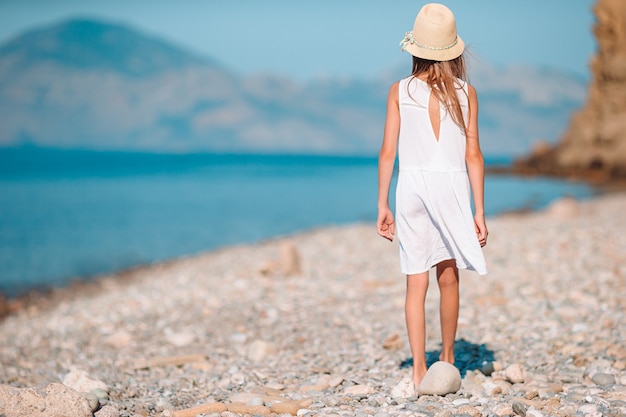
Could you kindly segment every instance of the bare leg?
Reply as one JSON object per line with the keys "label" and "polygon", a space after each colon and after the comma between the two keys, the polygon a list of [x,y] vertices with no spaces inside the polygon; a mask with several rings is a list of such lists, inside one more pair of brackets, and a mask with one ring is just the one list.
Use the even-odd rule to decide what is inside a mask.
{"label": "bare leg", "polygon": [[440,313],[442,340],[442,350],[440,360],[454,364],[454,344],[457,328],[459,309],[459,275],[455,260],[447,260],[437,264],[437,279],[440,291]]}
{"label": "bare leg", "polygon": [[407,275],[407,286],[405,306],[405,312],[408,334],[413,360],[413,381],[417,387],[427,371],[425,353],[425,299],[429,283],[428,278],[428,272],[412,275]]}

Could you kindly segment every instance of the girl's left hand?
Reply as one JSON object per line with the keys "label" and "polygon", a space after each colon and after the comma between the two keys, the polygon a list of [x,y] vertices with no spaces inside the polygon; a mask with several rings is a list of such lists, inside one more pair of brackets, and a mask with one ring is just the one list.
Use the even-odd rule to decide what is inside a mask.
{"label": "girl's left hand", "polygon": [[383,209],[379,209],[377,223],[377,231],[379,235],[389,240],[389,241],[393,241],[393,237],[395,233],[395,229],[394,220],[393,214],[389,208],[385,208]]}
{"label": "girl's left hand", "polygon": [[484,217],[478,215],[474,217],[476,234],[479,241],[481,247],[484,247],[486,245],[487,241],[488,232]]}

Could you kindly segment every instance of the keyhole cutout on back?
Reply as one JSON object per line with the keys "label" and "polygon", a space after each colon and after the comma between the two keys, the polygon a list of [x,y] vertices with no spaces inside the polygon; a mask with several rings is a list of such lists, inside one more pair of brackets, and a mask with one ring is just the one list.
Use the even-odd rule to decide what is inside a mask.
{"label": "keyhole cutout on back", "polygon": [[436,141],[439,142],[440,128],[440,109],[439,100],[431,93],[429,99],[428,112],[432,130]]}

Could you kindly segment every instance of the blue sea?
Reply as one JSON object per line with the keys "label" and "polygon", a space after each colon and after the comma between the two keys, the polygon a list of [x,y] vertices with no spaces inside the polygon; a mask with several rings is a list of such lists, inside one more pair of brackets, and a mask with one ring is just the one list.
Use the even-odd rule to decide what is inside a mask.
{"label": "blue sea", "polygon": [[[318,227],[363,222],[376,222],[377,162],[375,157],[351,157],[260,155],[172,154],[125,153],[31,148],[0,148],[0,292],[14,297],[29,290],[67,285],[71,281],[236,244],[255,242]],[[525,209],[539,209],[565,194],[585,199],[595,193],[587,185],[542,178],[529,179],[510,176],[486,176],[486,213],[490,216],[507,211]],[[487,159],[487,164],[506,163],[503,159]]]}

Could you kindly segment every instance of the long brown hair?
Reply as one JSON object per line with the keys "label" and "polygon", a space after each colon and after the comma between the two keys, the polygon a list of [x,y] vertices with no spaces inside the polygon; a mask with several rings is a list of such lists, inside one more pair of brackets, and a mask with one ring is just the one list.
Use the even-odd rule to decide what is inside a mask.
{"label": "long brown hair", "polygon": [[431,89],[432,93],[437,100],[442,103],[456,124],[465,132],[467,128],[463,115],[457,91],[460,87],[455,79],[460,79],[467,82],[467,76],[464,56],[462,55],[450,61],[435,61],[423,59],[413,56],[412,69],[412,73],[413,77],[418,77],[424,74],[426,75],[425,81]]}

